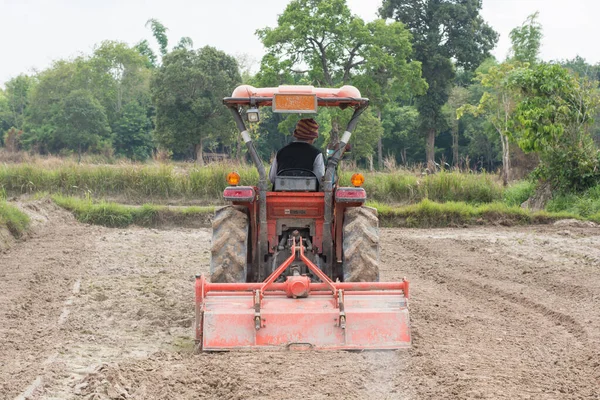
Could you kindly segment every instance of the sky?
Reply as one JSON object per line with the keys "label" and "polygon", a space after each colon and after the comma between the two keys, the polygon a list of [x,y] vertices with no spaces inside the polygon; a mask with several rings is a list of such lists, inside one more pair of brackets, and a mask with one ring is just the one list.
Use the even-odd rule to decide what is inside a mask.
{"label": "sky", "polygon": [[[134,44],[143,39],[154,40],[145,24],[149,18],[156,18],[168,28],[169,38],[174,45],[183,35],[191,37],[196,48],[210,45],[231,54],[247,54],[258,63],[265,51],[254,33],[256,29],[276,26],[277,16],[283,12],[288,1],[282,0],[186,0],[0,0],[0,88],[8,80],[22,73],[30,74],[49,67],[53,61],[91,53],[95,45],[105,40],[116,40]],[[593,63],[600,62],[600,51],[597,43],[599,30],[596,17],[600,14],[600,0],[483,0],[482,16],[501,36],[493,55],[504,60],[510,47],[508,35],[511,29],[522,24],[529,14],[539,10],[539,20],[544,30],[541,53],[543,60],[569,59],[579,55]],[[367,21],[374,19],[382,0],[347,0],[352,11]]]}

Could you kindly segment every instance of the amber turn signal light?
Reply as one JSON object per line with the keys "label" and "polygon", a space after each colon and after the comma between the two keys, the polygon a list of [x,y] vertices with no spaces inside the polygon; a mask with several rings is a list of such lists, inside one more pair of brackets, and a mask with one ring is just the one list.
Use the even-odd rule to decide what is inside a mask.
{"label": "amber turn signal light", "polygon": [[237,172],[233,171],[235,172],[230,172],[227,176],[227,181],[229,185],[235,186],[239,185],[240,181],[240,176]]}
{"label": "amber turn signal light", "polygon": [[359,187],[363,185],[364,181],[364,176],[360,173],[354,173],[351,178],[351,182],[354,187]]}

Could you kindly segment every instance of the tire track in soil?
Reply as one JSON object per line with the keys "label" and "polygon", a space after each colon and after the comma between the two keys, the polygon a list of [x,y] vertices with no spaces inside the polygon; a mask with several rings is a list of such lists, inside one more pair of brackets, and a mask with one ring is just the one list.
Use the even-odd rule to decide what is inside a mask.
{"label": "tire track in soil", "polygon": [[[592,288],[599,282],[596,275],[585,276],[550,263],[552,283],[546,283],[535,269],[531,274],[519,275],[519,269],[534,269],[536,263],[507,246],[490,247],[489,243],[514,232],[530,232],[526,229],[426,230],[382,229],[381,280],[397,280],[406,275],[411,281],[411,317],[414,341],[412,350],[396,352],[305,352],[192,354],[193,274],[208,271],[210,230],[186,230],[110,229],[81,225],[69,219],[56,222],[55,230],[30,247],[14,248],[22,257],[9,263],[14,271],[24,259],[43,260],[50,251],[55,259],[32,266],[23,273],[51,274],[51,283],[41,288],[34,278],[31,283],[12,271],[0,270],[0,274],[10,275],[12,286],[0,280],[0,306],[10,302],[16,292],[29,293],[30,306],[18,314],[22,320],[13,333],[23,328],[36,332],[56,323],[74,283],[73,275],[82,276],[80,291],[69,306],[70,314],[60,329],[39,337],[33,346],[25,330],[22,336],[12,335],[13,347],[6,352],[0,345],[0,389],[9,388],[13,397],[22,392],[42,370],[44,382],[35,397],[103,399],[107,398],[160,399],[186,398],[231,399],[303,398],[310,399],[472,399],[476,398],[597,399],[596,332],[580,317],[587,312],[592,323],[598,320],[598,298],[582,298],[579,309],[570,300],[559,309],[553,306],[561,283]],[[25,366],[17,385],[10,380],[17,365]],[[505,286],[507,279],[522,277],[516,286]],[[585,245],[564,250],[586,253]],[[596,259],[593,255],[581,262],[585,268]],[[533,244],[535,251],[545,251],[544,246]],[[546,232],[532,234],[547,240]],[[37,299],[33,295],[41,290],[44,295]],[[445,235],[452,239],[427,237]],[[39,365],[48,358],[49,365]],[[539,297],[547,288],[548,295]],[[26,348],[19,352],[14,346]]]}
{"label": "tire track in soil", "polygon": [[[506,271],[504,263],[495,261],[488,256],[481,259],[479,254],[473,252],[473,242],[442,239],[428,239],[424,237],[411,238],[406,234],[400,234],[396,244],[421,260],[415,263],[414,271],[421,279],[430,280],[450,288],[453,294],[470,298],[497,311],[499,318],[504,314],[510,315],[504,322],[510,324],[513,317],[518,321],[529,318],[521,323],[526,335],[535,335],[541,343],[533,343],[529,346],[548,346],[540,352],[549,357],[548,364],[542,361],[535,368],[549,370],[545,375],[554,379],[550,384],[533,379],[527,384],[538,387],[543,393],[522,393],[518,395],[531,395],[537,398],[559,396],[566,398],[598,398],[598,385],[600,374],[596,357],[597,347],[594,342],[590,342],[588,331],[578,319],[569,314],[557,311],[528,297],[504,290],[497,286],[506,284],[503,280],[495,281],[498,276],[503,277]],[[577,341],[574,343],[564,339],[557,345],[555,335],[541,334],[534,329],[530,329],[535,314],[551,322],[550,330],[562,330],[568,332]],[[492,278],[483,277],[468,271],[481,271],[481,264]],[[426,266],[428,260],[432,260],[430,268]],[[515,329],[522,328],[517,324],[513,324]],[[495,300],[486,302],[492,296]],[[578,310],[575,305],[570,310]],[[454,395],[461,394],[455,390]],[[512,266],[518,268],[518,263]]]}
{"label": "tire track in soil", "polygon": [[45,376],[55,368],[52,364],[61,345],[64,333],[63,323],[67,319],[69,307],[72,300],[72,290],[78,279],[72,277],[78,274],[77,267],[83,264],[90,245],[80,242],[80,237],[85,234],[86,227],[75,224],[71,216],[47,201],[36,201],[21,207],[32,217],[33,231],[27,240],[22,241],[0,256],[0,330],[0,398],[30,398],[39,394],[47,382]]}

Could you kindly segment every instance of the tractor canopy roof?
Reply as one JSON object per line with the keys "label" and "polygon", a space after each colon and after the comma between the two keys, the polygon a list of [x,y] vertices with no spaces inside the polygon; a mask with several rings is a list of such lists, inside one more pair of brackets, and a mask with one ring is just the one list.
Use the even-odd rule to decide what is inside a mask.
{"label": "tractor canopy roof", "polygon": [[[360,91],[354,86],[346,85],[339,88],[317,88],[307,85],[282,85],[278,87],[258,88],[248,85],[241,85],[234,90],[231,97],[224,98],[223,102],[227,105],[254,106],[252,107],[268,106],[272,106],[274,97],[278,106],[282,108],[281,112],[286,112],[284,107],[298,108],[294,111],[308,111],[313,107],[319,106],[338,107],[344,108],[349,107],[354,107],[368,104],[369,100],[361,97]],[[288,112],[293,111],[290,108]]]}

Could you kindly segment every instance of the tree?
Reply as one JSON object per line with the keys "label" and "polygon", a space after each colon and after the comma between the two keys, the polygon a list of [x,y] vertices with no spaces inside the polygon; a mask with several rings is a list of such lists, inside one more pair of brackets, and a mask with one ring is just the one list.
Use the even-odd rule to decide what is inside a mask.
{"label": "tree", "polygon": [[469,94],[468,89],[460,86],[454,86],[452,89],[447,103],[443,106],[442,110],[444,114],[451,131],[452,137],[452,161],[455,167],[459,167],[459,120],[457,117],[457,111],[462,106],[467,103]]}
{"label": "tree", "polygon": [[396,155],[395,160],[400,162],[405,166],[410,163],[419,162],[418,158],[424,154],[423,137],[418,134],[419,117],[418,110],[413,106],[402,106],[397,103],[389,103],[384,110],[382,123],[384,131],[383,140],[385,147]]}
{"label": "tree", "polygon": [[162,57],[166,56],[168,52],[168,38],[166,34],[167,29],[161,22],[156,19],[149,19],[146,23],[146,27],[150,26],[153,35],[159,46],[159,50]]}
{"label": "tree", "polygon": [[152,139],[151,135],[152,125],[151,121],[148,117],[146,108],[135,102],[131,102],[124,106],[120,117],[113,130],[113,143],[116,154],[125,156],[134,160],[143,161],[150,157],[152,153]]}
{"label": "tree", "polygon": [[[169,40],[166,33],[168,29],[161,22],[153,18],[147,21],[145,26],[150,28],[155,39],[158,44],[161,57],[161,61],[168,53],[168,48]],[[147,65],[152,68],[156,68],[159,64],[157,56],[151,48],[148,41],[145,39],[136,44],[134,47],[139,53],[147,58]],[[189,37],[183,37],[182,36],[173,50],[180,50],[185,49],[189,50],[193,49],[193,40]]]}
{"label": "tree", "polygon": [[198,163],[203,163],[202,153],[205,146],[235,142],[230,116],[227,109],[222,105],[222,98],[231,94],[231,90],[241,82],[236,60],[223,52],[208,46],[196,51],[183,49],[172,51],[164,57],[162,66],[156,70],[151,83],[152,98],[156,108],[156,121],[155,140],[165,148],[184,155],[192,149]]}
{"label": "tree", "polygon": [[477,79],[486,90],[483,94],[477,106],[467,104],[461,107],[457,111],[457,117],[461,118],[466,112],[476,116],[483,115],[494,128],[499,135],[502,146],[502,180],[505,187],[510,179],[510,147],[509,142],[512,136],[515,125],[514,112],[515,108],[518,103],[518,93],[515,89],[512,79],[514,73],[521,69],[527,69],[528,65],[522,65],[518,62],[512,63],[507,62],[490,68],[487,73],[479,74]]}
{"label": "tree", "polygon": [[414,39],[415,59],[422,63],[422,73],[429,86],[426,94],[417,99],[417,106],[421,119],[421,131],[426,137],[426,152],[427,162],[430,169],[435,168],[435,136],[445,125],[445,119],[442,112],[442,106],[447,102],[455,73],[453,64],[471,72],[487,57],[497,41],[499,35],[480,17],[481,0],[384,0],[379,14],[384,18],[391,18],[403,22],[412,34]]}
{"label": "tree", "polygon": [[539,59],[539,54],[541,46],[541,39],[543,38],[542,27],[538,20],[539,12],[535,12],[527,17],[527,18],[520,27],[516,27],[510,32],[509,36],[512,44],[510,53],[511,55],[511,59],[522,63],[526,63],[533,65],[537,63]]}
{"label": "tree", "polygon": [[[304,79],[306,83],[318,86],[337,87],[346,84],[357,83],[364,91],[374,95],[378,105],[386,102],[389,96],[398,95],[398,91],[423,90],[425,85],[420,79],[420,64],[410,61],[411,52],[410,35],[400,23],[387,23],[381,19],[367,24],[361,19],[351,14],[345,0],[295,0],[290,2],[283,13],[278,17],[278,27],[259,29],[257,34],[269,52],[262,60],[260,77],[291,79],[293,73]],[[332,142],[337,144],[340,127],[340,115],[333,115]],[[360,83],[359,76],[363,78]]]}
{"label": "tree", "polygon": [[592,84],[587,80],[578,80],[564,68],[555,64],[539,64],[533,68],[516,71],[513,77],[515,86],[519,89],[523,98],[516,107],[515,114],[519,122],[517,142],[525,152],[540,151],[542,164],[537,173],[541,179],[550,182],[553,188],[566,191],[580,191],[597,184],[600,180],[600,163],[598,149],[594,144],[588,131],[593,121],[593,117],[600,103],[600,97],[597,90],[597,84]]}
{"label": "tree", "polygon": [[35,78],[25,75],[20,75],[6,82],[6,88],[2,97],[0,107],[0,120],[3,126],[14,127],[18,130],[22,130],[24,125],[25,115],[29,102],[29,94],[35,83]]}
{"label": "tree", "polygon": [[93,147],[98,147],[101,141],[109,139],[110,129],[106,115],[102,106],[90,93],[84,90],[75,90],[68,95],[61,103],[61,113],[55,117],[56,126],[60,127],[58,135],[68,149],[76,150],[80,158],[83,151],[86,151]]}
{"label": "tree", "polygon": [[106,41],[95,49],[94,53],[90,60],[90,65],[92,77],[92,91],[96,98],[102,102],[108,115],[111,126],[119,119],[123,105],[134,101],[150,107],[149,84],[151,71],[147,67],[145,59],[136,49],[122,42]]}

